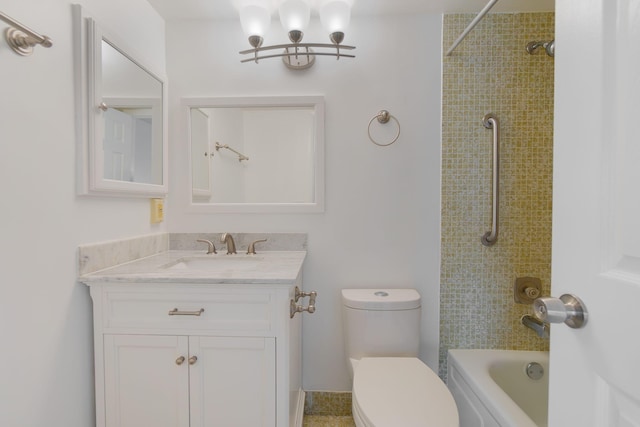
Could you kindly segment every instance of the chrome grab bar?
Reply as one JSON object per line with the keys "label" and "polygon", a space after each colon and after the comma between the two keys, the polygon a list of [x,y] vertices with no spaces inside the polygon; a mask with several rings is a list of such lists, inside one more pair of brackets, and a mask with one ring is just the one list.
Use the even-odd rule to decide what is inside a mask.
{"label": "chrome grab bar", "polygon": [[496,243],[498,236],[499,204],[499,128],[499,121],[491,112],[483,117],[483,125],[488,129],[493,129],[493,158],[492,162],[493,170],[492,193],[492,223],[491,230],[483,235],[481,239],[483,245],[487,246],[491,246]]}

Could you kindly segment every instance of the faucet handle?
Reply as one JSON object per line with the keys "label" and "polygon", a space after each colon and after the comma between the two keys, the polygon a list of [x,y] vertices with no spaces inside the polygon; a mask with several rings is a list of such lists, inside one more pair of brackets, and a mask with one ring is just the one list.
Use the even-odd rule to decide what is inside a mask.
{"label": "faucet handle", "polygon": [[211,241],[203,239],[198,239],[197,242],[205,243],[208,245],[208,249],[207,254],[218,254],[214,245]]}
{"label": "faucet handle", "polygon": [[268,240],[266,239],[259,239],[249,244],[247,251],[247,254],[251,254],[255,255],[256,253],[255,248],[255,244],[258,243],[265,242]]}

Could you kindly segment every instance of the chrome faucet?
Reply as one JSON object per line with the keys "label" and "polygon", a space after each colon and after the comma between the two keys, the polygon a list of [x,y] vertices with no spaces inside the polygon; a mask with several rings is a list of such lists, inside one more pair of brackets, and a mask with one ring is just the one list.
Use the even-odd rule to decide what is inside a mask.
{"label": "chrome faucet", "polygon": [[525,326],[535,331],[540,338],[549,339],[549,324],[543,322],[533,316],[529,315],[523,315],[521,318],[521,323]]}
{"label": "chrome faucet", "polygon": [[225,243],[227,246],[227,254],[237,254],[234,240],[231,234],[227,233],[223,233],[221,237],[221,242]]}
{"label": "chrome faucet", "polygon": [[211,241],[203,239],[198,239],[197,242],[205,243],[208,245],[208,249],[207,254],[218,254],[214,245]]}

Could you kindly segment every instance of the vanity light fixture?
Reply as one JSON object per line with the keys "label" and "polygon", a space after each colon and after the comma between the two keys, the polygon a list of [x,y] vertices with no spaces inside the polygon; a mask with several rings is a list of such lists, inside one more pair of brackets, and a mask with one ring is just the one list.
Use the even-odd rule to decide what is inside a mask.
{"label": "vanity light fixture", "polygon": [[[278,10],[280,21],[288,36],[291,43],[263,46],[264,36],[270,25],[271,13],[266,0],[246,0],[244,5],[239,6],[239,12],[242,29],[247,37],[252,49],[240,51],[240,55],[253,55],[240,61],[244,63],[252,61],[257,63],[261,59],[281,57],[284,63],[288,68],[296,70],[309,68],[314,64],[316,56],[335,56],[337,60],[343,57],[355,58],[355,55],[342,53],[341,50],[354,50],[355,46],[342,45],[345,32],[350,20],[351,6],[352,0],[320,0],[318,11],[322,27],[328,32],[331,43],[302,43],[304,32],[310,20],[311,11],[310,0],[280,0]],[[280,50],[280,53],[264,53],[272,50]]]}

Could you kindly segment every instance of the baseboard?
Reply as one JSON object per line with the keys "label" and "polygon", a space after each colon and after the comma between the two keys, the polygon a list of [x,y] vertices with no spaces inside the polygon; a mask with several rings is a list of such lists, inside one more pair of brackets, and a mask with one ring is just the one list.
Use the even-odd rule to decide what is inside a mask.
{"label": "baseboard", "polygon": [[297,398],[296,403],[294,425],[296,427],[302,427],[304,415],[305,399],[306,394],[304,390],[299,389]]}

